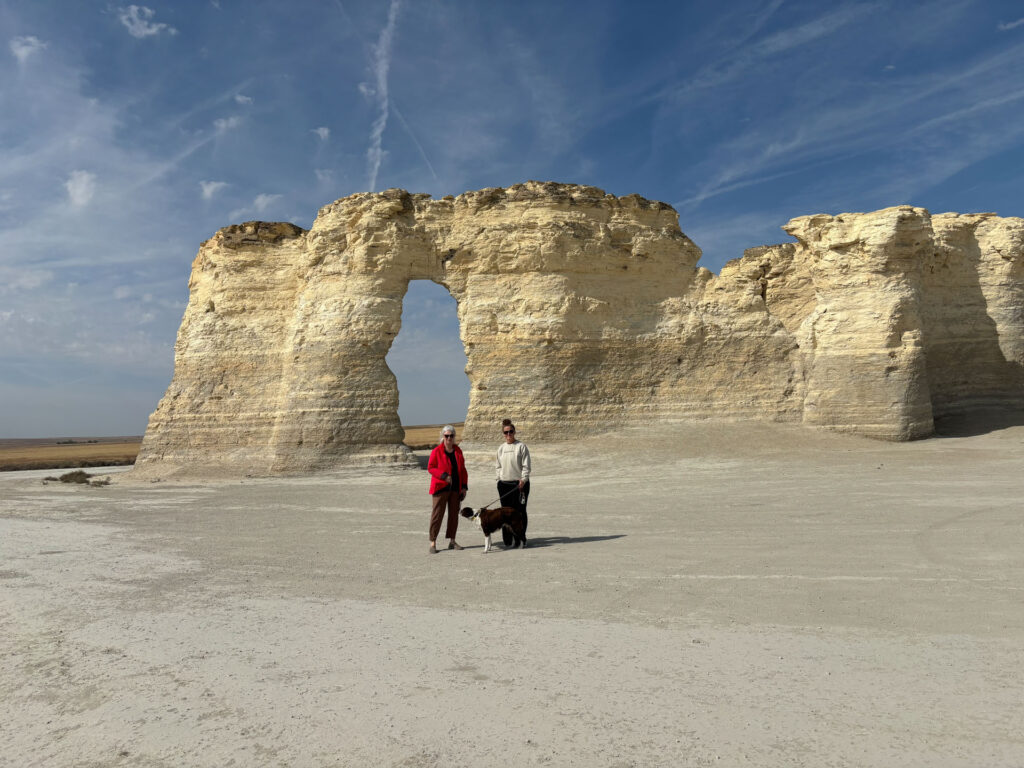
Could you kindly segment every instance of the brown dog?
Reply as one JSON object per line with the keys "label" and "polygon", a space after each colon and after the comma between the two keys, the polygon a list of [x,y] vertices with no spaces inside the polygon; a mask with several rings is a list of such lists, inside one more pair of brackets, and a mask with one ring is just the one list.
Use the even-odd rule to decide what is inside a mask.
{"label": "brown dog", "polygon": [[484,554],[491,550],[491,534],[498,530],[509,530],[513,538],[513,547],[521,545],[525,548],[527,544],[525,533],[525,524],[521,510],[508,507],[502,507],[494,509],[482,508],[475,512],[471,507],[466,507],[461,510],[461,516],[475,522],[479,525],[485,537]]}

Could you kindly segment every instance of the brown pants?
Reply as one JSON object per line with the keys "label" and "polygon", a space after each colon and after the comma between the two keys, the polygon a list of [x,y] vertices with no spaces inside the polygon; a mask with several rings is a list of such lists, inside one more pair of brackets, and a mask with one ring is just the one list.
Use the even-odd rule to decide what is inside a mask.
{"label": "brown pants", "polygon": [[432,512],[429,530],[429,541],[434,542],[437,538],[446,507],[448,511],[448,516],[446,532],[446,538],[451,539],[455,538],[459,520],[459,513],[460,493],[446,490],[432,496]]}

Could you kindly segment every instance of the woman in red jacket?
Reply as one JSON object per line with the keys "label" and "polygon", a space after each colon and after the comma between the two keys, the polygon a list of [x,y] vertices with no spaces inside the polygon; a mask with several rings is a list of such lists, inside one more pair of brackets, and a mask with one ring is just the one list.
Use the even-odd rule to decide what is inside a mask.
{"label": "woman in red jacket", "polygon": [[437,554],[436,541],[446,507],[448,512],[446,536],[449,540],[448,549],[460,550],[464,548],[456,543],[455,539],[459,518],[459,504],[465,498],[468,487],[468,476],[462,452],[455,442],[455,429],[447,424],[441,431],[441,442],[430,454],[427,468],[431,478],[429,490],[433,503],[429,530],[430,554]]}

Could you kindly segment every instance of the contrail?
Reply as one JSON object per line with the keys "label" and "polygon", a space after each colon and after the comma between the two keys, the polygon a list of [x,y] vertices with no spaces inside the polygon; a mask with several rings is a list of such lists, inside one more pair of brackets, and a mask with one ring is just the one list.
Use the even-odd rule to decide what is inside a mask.
{"label": "contrail", "polygon": [[421,157],[431,173],[435,181],[439,181],[438,177],[422,146],[413,132],[411,127],[405,119],[395,103],[391,108],[394,112],[396,116],[402,124],[413,143],[418,150]]}
{"label": "contrail", "polygon": [[389,103],[387,78],[391,59],[391,47],[399,8],[400,0],[392,0],[389,10],[387,23],[373,49],[373,70],[376,80],[375,92],[380,112],[378,116],[373,122],[367,154],[369,173],[369,191],[375,191],[378,172],[383,157],[382,138],[389,115]]}

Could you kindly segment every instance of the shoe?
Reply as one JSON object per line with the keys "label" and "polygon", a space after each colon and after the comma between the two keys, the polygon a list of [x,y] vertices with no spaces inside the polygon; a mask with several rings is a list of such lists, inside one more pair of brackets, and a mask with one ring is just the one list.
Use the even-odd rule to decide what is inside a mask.
{"label": "shoe", "polygon": [[448,546],[448,550],[463,550],[464,548],[453,540],[451,540]]}
{"label": "shoe", "polygon": [[429,553],[432,554],[437,554],[438,550],[437,550],[435,545],[431,544],[429,548]]}

